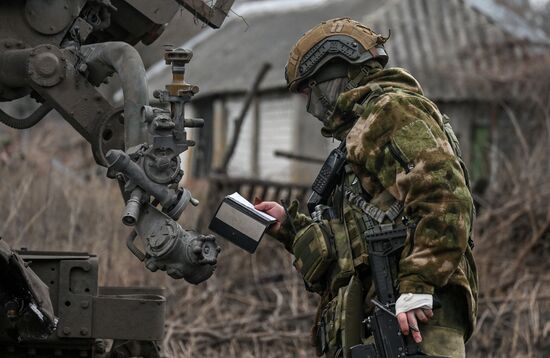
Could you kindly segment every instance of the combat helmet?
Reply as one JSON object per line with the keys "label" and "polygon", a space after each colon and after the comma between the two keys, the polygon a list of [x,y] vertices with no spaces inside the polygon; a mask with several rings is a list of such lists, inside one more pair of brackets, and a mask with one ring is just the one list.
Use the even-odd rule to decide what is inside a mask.
{"label": "combat helmet", "polygon": [[[291,50],[288,62],[285,68],[285,73],[288,89],[292,92],[298,92],[305,82],[315,76],[324,65],[335,59],[340,59],[350,64],[360,64],[372,59],[377,59],[383,67],[388,63],[388,56],[383,45],[388,38],[373,31],[360,23],[349,18],[337,18],[323,22],[307,32],[301,37]],[[341,73],[332,76],[342,75]]]}

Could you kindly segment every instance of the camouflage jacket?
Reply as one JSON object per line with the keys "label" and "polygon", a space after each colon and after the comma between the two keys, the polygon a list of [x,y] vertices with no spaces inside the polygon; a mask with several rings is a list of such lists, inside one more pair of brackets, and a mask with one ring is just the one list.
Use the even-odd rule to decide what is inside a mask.
{"label": "camouflage jacket", "polygon": [[[367,78],[366,84],[340,95],[337,101],[336,111],[322,131],[323,135],[346,140],[347,158],[363,188],[372,198],[371,202],[376,202],[383,192],[388,192],[404,205],[403,215],[417,224],[413,235],[408,236],[399,265],[398,283],[399,293],[417,293],[434,294],[434,290],[449,285],[459,286],[464,291],[470,314],[471,330],[474,326],[477,307],[477,274],[471,250],[468,244],[473,213],[473,201],[461,166],[443,130],[443,118],[436,106],[425,97],[418,82],[404,69],[390,68],[376,73]],[[278,236],[291,252],[292,240],[291,228],[299,230],[311,222],[308,216],[298,213],[296,203],[289,208],[289,213]],[[352,111],[357,114],[357,121],[348,121]]]}

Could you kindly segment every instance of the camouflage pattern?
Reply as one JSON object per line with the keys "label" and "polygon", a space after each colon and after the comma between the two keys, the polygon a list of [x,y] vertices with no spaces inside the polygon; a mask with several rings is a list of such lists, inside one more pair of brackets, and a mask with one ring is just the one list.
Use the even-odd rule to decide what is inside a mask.
{"label": "camouflage pattern", "polygon": [[421,87],[413,77],[403,69],[389,69],[380,71],[369,78],[367,84],[341,95],[338,100],[336,117],[346,115],[355,104],[379,86],[385,92],[364,107],[360,117],[347,135],[348,159],[366,191],[375,198],[386,189],[394,197],[404,203],[404,216],[417,223],[414,235],[408,239],[400,262],[398,283],[400,293],[416,293],[433,294],[435,289],[449,285],[462,287],[466,296],[472,325],[476,317],[477,279],[475,264],[468,244],[473,212],[473,201],[460,164],[443,130],[443,118],[436,106],[423,95]]}
{"label": "camouflage pattern", "polygon": [[[405,70],[397,68],[372,71],[361,86],[340,95],[337,101],[335,113],[323,127],[322,134],[346,141],[349,161],[353,169],[352,177],[358,177],[361,188],[373,197],[371,202],[386,211],[394,198],[404,203],[403,216],[417,225],[409,232],[400,262],[397,284],[400,293],[439,294],[452,291],[454,302],[465,309],[460,314],[468,318],[460,331],[465,341],[473,333],[477,310],[477,273],[471,250],[468,244],[473,216],[473,202],[462,167],[443,129],[443,117],[435,105],[425,97],[418,82]],[[356,209],[350,209],[350,204],[344,201],[343,214],[344,239],[335,238],[336,245],[343,240],[347,242],[352,254],[350,259],[356,267],[366,261],[356,238],[361,236],[361,230]],[[294,235],[312,222],[308,217],[298,212],[297,203],[293,203],[289,208],[281,229],[277,236],[291,252]],[[338,286],[344,283],[333,283],[328,291],[323,293],[322,302],[327,303],[337,295]],[[363,279],[364,284],[368,284],[368,277]],[[443,314],[448,315],[449,310],[445,308]],[[333,275],[326,278],[332,280]]]}

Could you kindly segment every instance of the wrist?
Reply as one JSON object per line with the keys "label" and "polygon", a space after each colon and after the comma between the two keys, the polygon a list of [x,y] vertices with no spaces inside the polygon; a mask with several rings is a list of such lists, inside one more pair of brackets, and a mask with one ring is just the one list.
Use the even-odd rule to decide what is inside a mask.
{"label": "wrist", "polygon": [[408,277],[408,278],[400,280],[399,285],[399,293],[403,294],[405,293],[424,294],[428,294],[433,295],[435,290],[434,286],[426,283],[422,281],[412,279],[412,277]]}
{"label": "wrist", "polygon": [[416,309],[433,309],[433,296],[430,294],[420,294],[408,293],[404,293],[399,296],[395,306],[396,315]]}
{"label": "wrist", "polygon": [[285,248],[290,251],[291,251],[292,242],[294,238],[295,234],[290,226],[288,215],[284,215],[281,219],[281,221],[273,225],[268,230],[268,234],[270,235],[278,241],[284,244]]}

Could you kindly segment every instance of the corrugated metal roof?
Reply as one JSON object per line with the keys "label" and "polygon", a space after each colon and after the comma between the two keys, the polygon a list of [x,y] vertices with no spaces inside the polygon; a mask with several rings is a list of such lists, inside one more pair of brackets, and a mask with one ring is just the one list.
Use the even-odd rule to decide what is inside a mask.
{"label": "corrugated metal roof", "polygon": [[530,25],[526,20],[526,19],[498,4],[491,0],[463,0],[468,6],[482,14],[495,23],[496,23],[505,31],[511,34],[517,38],[521,38],[536,43],[548,43],[548,37],[542,29],[538,29]]}
{"label": "corrugated metal roof", "polygon": [[[387,3],[375,12],[364,17],[363,22],[382,32],[390,30],[392,35],[386,46],[390,57],[390,65],[404,67],[408,69],[417,77],[429,96],[441,100],[458,100],[516,96],[519,89],[511,89],[515,84],[503,76],[517,71],[527,58],[537,55],[537,51],[550,55],[550,41],[541,30],[532,27],[517,15],[490,0],[395,0]],[[510,86],[502,87],[508,81]]]}
{"label": "corrugated metal roof", "polygon": [[[295,5],[299,2],[281,1],[279,8],[274,0],[262,2],[270,5],[244,15],[246,23],[237,19],[227,22],[219,31],[203,34],[191,42],[195,56],[188,70],[188,81],[200,85],[202,96],[246,91],[263,62],[272,62],[273,68],[264,81],[262,89],[281,89],[285,87],[284,68],[290,48],[305,31],[326,19],[343,16],[350,16],[383,33],[391,29],[391,38],[387,44],[391,65],[407,68],[418,78],[428,95],[437,100],[457,100],[491,98],[496,95],[494,82],[507,83],[506,78],[501,76],[511,68],[515,69],[529,57],[549,54],[550,40],[541,30],[534,28],[521,18],[490,0],[389,0],[385,1],[343,0],[336,1],[316,0],[305,0],[309,7],[301,8]],[[157,65],[150,74],[153,82],[160,85],[169,79],[168,71]],[[505,95],[512,92],[506,88]]]}

